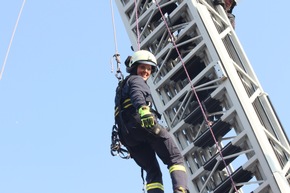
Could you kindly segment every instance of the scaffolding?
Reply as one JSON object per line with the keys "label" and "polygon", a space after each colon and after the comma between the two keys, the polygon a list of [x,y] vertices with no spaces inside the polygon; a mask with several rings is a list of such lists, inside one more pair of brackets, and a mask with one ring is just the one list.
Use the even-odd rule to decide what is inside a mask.
{"label": "scaffolding", "polygon": [[263,90],[257,78],[223,7],[219,5],[213,5],[212,0],[117,0],[115,1],[134,50],[143,49],[151,51],[156,57],[158,62],[158,69],[147,82],[150,86],[157,110],[162,114],[168,129],[173,136],[181,151],[186,161],[189,178],[189,184],[190,192],[197,193],[211,192],[215,193],[238,192],[273,193],[281,192],[288,193],[290,189],[290,164],[289,157],[290,153],[289,140],[267,95]]}

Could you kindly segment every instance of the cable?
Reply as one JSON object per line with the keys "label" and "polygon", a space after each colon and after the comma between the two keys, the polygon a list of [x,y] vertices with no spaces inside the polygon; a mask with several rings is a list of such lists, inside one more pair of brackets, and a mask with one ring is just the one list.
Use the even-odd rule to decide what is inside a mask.
{"label": "cable", "polygon": [[6,64],[8,57],[11,47],[14,37],[16,31],[21,15],[22,12],[25,4],[26,2],[26,0],[23,0],[23,2],[17,18],[16,25],[15,23],[14,29],[12,35],[10,39],[9,45],[6,53],[2,67],[0,74],[0,80],[1,80],[3,75]]}
{"label": "cable", "polygon": [[138,12],[138,6],[136,0],[134,0],[135,4],[135,15],[136,19],[135,17],[136,21],[136,28],[137,38],[137,42],[138,50],[140,50],[140,37],[139,26],[139,22],[138,17],[139,19]]}
{"label": "cable", "polygon": [[[112,21],[113,29],[114,38],[115,50],[115,55],[114,53],[113,58],[114,56],[117,63],[117,67],[116,74],[115,73],[116,78],[120,81],[124,79],[124,77],[121,71],[120,64],[121,63],[120,60],[120,54],[118,52],[118,46],[116,34],[116,30],[114,16],[113,5],[112,0],[110,0],[111,12]],[[113,64],[111,61],[111,72],[113,72]]]}
{"label": "cable", "polygon": [[118,52],[118,47],[116,34],[116,30],[114,16],[114,12],[113,7],[112,0],[110,0],[111,12],[112,19],[113,31],[114,36],[115,50],[116,55]]}

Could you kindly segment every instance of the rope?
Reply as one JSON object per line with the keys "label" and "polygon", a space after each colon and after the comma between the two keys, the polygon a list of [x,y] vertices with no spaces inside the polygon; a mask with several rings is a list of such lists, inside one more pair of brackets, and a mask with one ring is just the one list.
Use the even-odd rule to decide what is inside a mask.
{"label": "rope", "polygon": [[[113,58],[115,58],[117,64],[117,68],[116,73],[115,75],[118,80],[121,81],[125,78],[124,77],[121,71],[120,64],[121,63],[120,60],[120,54],[118,52],[118,46],[116,34],[115,20],[114,17],[113,5],[112,0],[110,0],[111,13],[113,29],[114,38],[115,50],[115,55],[114,53]],[[111,63],[111,72],[115,71],[114,70],[113,65],[114,67],[112,60]]]}
{"label": "rope", "polygon": [[114,13],[112,0],[110,0],[111,12],[112,18],[113,32],[114,36],[115,50],[116,55],[118,52],[118,46],[116,34],[116,29],[115,24]]}
{"label": "rope", "polygon": [[196,98],[202,112],[204,118],[210,130],[212,136],[214,140],[217,147],[219,153],[226,168],[228,174],[230,178],[232,184],[236,192],[238,192],[238,190],[236,186],[232,176],[226,163],[223,155],[222,154],[221,149],[218,144],[218,142],[212,130],[211,123],[212,122],[208,121],[206,113],[204,109],[196,92],[196,90],[194,86],[191,82],[191,79],[186,67],[184,63],[181,55],[178,48],[174,38],[171,32],[168,24],[165,18],[160,6],[158,2],[156,0],[156,4],[158,8],[166,27],[174,47],[183,66],[185,72],[190,84],[192,92],[193,92]]}
{"label": "rope", "polygon": [[14,27],[12,35],[10,39],[9,45],[6,53],[2,67],[0,74],[0,79],[1,81],[4,71],[7,61],[8,57],[11,47],[14,37],[16,30],[17,29],[20,18],[25,4],[26,2],[26,0],[23,0],[23,2],[17,18],[17,20]]}
{"label": "rope", "polygon": [[139,22],[138,17],[139,19],[138,12],[138,6],[136,0],[134,0],[135,4],[135,10],[136,24],[136,28],[137,38],[137,42],[138,50],[140,50],[140,37],[139,26]]}

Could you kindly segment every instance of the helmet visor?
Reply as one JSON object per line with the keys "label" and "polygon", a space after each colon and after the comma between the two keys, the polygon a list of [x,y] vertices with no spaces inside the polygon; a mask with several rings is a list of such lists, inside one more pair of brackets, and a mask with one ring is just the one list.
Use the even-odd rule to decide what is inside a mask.
{"label": "helmet visor", "polygon": [[156,67],[156,64],[154,62],[145,60],[143,60],[135,62],[138,64],[146,64],[150,65],[154,67]]}

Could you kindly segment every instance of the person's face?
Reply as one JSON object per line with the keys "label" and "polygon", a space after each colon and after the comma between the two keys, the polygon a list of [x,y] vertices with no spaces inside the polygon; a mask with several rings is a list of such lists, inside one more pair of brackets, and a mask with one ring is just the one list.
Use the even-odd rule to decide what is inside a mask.
{"label": "person's face", "polygon": [[137,75],[141,76],[145,81],[148,80],[149,76],[150,77],[152,69],[152,66],[148,64],[139,64],[137,68]]}

